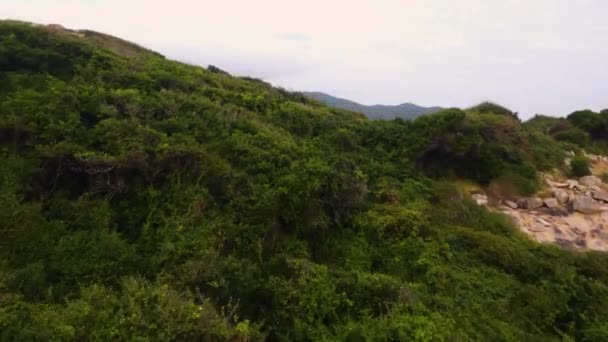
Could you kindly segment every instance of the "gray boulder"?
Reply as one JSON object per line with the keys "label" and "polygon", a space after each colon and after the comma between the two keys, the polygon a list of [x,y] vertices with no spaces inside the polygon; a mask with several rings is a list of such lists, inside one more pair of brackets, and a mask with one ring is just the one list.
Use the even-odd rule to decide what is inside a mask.
{"label": "gray boulder", "polygon": [[535,209],[539,208],[543,206],[543,202],[540,198],[536,197],[531,197],[533,198],[525,198],[518,200],[517,204],[520,208],[527,209]]}
{"label": "gray boulder", "polygon": [[577,211],[581,213],[587,214],[591,214],[596,213],[600,211],[600,206],[591,198],[583,196],[575,196],[570,203],[572,210]]}
{"label": "gray boulder", "polygon": [[547,198],[543,200],[544,205],[549,208],[554,208],[558,206],[559,204],[558,200],[554,198]]}
{"label": "gray boulder", "polygon": [[569,196],[567,192],[563,190],[559,190],[559,189],[553,191],[553,195],[557,200],[558,202],[562,204],[567,203]]}
{"label": "gray boulder", "polygon": [[567,185],[568,183],[568,187],[571,191],[572,190],[576,187],[578,187],[580,186],[578,182],[579,181],[573,180],[566,180]]}
{"label": "gray boulder", "polygon": [[591,186],[600,186],[598,185],[602,184],[602,180],[596,176],[592,175],[588,175],[590,176],[585,176],[580,178],[579,181],[580,184],[586,186],[590,187]]}
{"label": "gray boulder", "polygon": [[601,201],[608,202],[608,192],[604,191],[593,191],[592,194],[592,198],[596,199]]}
{"label": "gray boulder", "polygon": [[506,200],[502,203],[506,206],[512,209],[516,209],[518,208],[518,204],[515,202],[508,200]]}

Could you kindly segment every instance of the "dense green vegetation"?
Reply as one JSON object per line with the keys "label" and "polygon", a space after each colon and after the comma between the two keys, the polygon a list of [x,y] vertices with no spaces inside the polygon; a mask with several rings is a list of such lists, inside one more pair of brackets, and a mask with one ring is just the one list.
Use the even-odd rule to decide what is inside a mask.
{"label": "dense green vegetation", "polygon": [[[606,340],[608,336],[608,256],[598,253],[576,253],[532,242],[517,231],[505,217],[475,205],[450,182],[461,177],[486,185],[511,185],[516,192],[529,193],[538,188],[537,172],[562,165],[565,151],[600,143],[606,137],[600,128],[606,115],[586,112],[547,123],[537,118],[523,125],[512,112],[488,104],[467,110],[449,109],[411,121],[371,121],[352,113],[326,107],[258,80],[233,77],[217,68],[206,69],[178,63],[148,52],[125,56],[104,47],[104,42],[5,21],[0,28],[0,340],[227,340],[242,341],[391,340]],[[589,137],[587,142],[554,137],[551,129],[565,122]]]}

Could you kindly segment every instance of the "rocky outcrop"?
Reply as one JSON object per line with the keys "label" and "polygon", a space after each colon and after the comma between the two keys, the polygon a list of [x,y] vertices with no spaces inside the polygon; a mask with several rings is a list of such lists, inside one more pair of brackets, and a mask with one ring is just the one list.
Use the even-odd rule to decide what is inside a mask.
{"label": "rocky outcrop", "polygon": [[[566,248],[599,250],[608,252],[608,184],[604,184],[600,178],[595,175],[587,176],[576,179],[568,179],[559,173],[558,170],[551,174],[541,175],[547,187],[542,190],[542,198],[536,197],[524,198],[513,201],[504,200],[498,209],[512,217],[521,230],[539,242],[555,243]],[[597,174],[608,170],[608,157],[595,156],[592,160],[592,169]]]}

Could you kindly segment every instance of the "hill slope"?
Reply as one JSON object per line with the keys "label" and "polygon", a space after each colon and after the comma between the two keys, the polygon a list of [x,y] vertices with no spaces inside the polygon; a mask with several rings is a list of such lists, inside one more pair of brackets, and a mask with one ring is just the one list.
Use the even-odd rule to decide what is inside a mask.
{"label": "hill slope", "polygon": [[[608,257],[603,254],[572,252],[534,242],[519,233],[506,217],[473,204],[451,180],[459,179],[499,188],[505,183],[524,193],[539,189],[537,172],[562,165],[565,149],[580,150],[520,121],[500,108],[487,105],[469,110],[450,109],[409,121],[368,120],[360,114],[331,108],[257,80],[233,77],[215,68],[206,69],[171,61],[151,52],[131,58],[95,42],[23,24],[0,22],[0,340],[230,340],[234,341],[387,340],[604,340],[608,335]],[[601,136],[596,113],[575,114],[576,129]]]}
{"label": "hill slope", "polygon": [[439,107],[424,107],[409,103],[404,103],[396,106],[384,105],[373,105],[369,106],[360,104],[352,101],[336,97],[320,92],[302,92],[307,97],[323,103],[333,108],[337,108],[365,114],[369,119],[392,119],[396,118],[409,119],[415,118],[422,115],[434,113],[442,109]]}

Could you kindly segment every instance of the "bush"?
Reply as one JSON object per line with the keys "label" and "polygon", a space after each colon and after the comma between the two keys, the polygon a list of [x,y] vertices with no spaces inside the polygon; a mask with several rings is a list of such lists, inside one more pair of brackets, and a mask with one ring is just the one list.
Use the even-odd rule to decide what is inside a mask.
{"label": "bush", "polygon": [[572,176],[581,177],[592,174],[591,173],[590,166],[590,163],[588,159],[582,156],[575,156],[570,162],[571,174]]}
{"label": "bush", "polygon": [[580,111],[577,111],[567,116],[567,120],[577,127],[584,131],[589,133],[592,137],[597,138],[606,138],[606,122],[604,117],[599,114],[589,110],[584,110]]}
{"label": "bush", "polygon": [[482,114],[491,114],[511,116],[517,116],[512,111],[500,105],[490,102],[484,102],[470,109],[470,111],[475,112]]}

